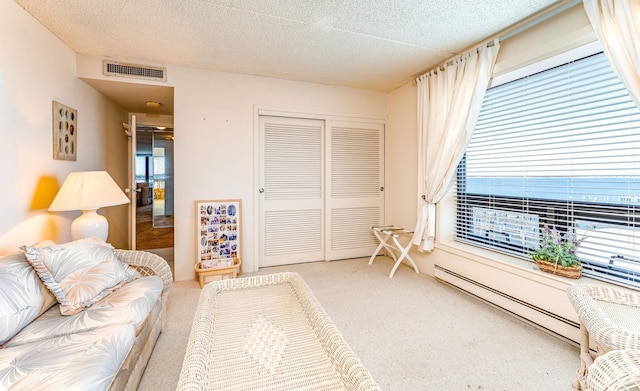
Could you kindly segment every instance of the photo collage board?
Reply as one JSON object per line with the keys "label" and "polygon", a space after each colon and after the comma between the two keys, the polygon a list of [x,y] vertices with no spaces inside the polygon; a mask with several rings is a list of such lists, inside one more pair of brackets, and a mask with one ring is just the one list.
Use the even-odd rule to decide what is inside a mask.
{"label": "photo collage board", "polygon": [[240,259],[241,207],[241,200],[230,200],[196,201],[196,208],[198,228],[197,255],[202,268],[208,268],[234,265],[234,258]]}

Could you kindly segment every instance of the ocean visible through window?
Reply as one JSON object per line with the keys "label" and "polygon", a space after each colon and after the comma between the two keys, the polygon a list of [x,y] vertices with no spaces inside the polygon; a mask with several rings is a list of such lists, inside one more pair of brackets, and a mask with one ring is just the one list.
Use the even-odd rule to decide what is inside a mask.
{"label": "ocean visible through window", "polygon": [[640,111],[612,69],[602,52],[489,89],[486,93],[472,139],[459,166],[456,184],[456,240],[528,259],[539,243],[541,229],[546,226],[568,233],[574,233],[583,240],[578,253],[585,275],[625,285],[640,286]]}

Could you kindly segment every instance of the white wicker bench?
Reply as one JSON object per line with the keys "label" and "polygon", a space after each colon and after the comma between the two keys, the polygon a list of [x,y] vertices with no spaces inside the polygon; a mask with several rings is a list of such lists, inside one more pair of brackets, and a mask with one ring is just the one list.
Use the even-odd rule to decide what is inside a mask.
{"label": "white wicker bench", "polygon": [[201,294],[185,356],[177,390],[246,390],[250,389],[275,390],[380,390],[378,386],[356,356],[299,275],[295,273],[279,273],[267,275],[215,281],[205,286]]}

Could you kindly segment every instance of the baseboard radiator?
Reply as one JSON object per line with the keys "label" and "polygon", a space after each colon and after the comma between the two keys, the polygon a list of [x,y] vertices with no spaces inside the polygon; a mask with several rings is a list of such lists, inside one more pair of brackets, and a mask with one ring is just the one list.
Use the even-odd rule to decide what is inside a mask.
{"label": "baseboard radiator", "polygon": [[578,345],[579,331],[579,324],[573,321],[521,300],[506,293],[497,290],[473,280],[460,274],[435,264],[435,278],[444,283],[485,302],[522,320],[529,324],[553,335],[575,345]]}

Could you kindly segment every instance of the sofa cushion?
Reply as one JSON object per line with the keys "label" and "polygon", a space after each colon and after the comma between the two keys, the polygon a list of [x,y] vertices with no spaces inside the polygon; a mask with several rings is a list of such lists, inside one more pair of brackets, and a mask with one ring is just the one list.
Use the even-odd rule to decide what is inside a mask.
{"label": "sofa cushion", "polygon": [[97,303],[83,311],[70,316],[63,316],[58,309],[54,307],[47,311],[22,330],[6,343],[5,347],[11,347],[23,345],[51,338],[55,338],[67,335],[89,331],[119,323],[130,324],[135,328],[137,334],[154,306],[158,306],[160,302],[163,284],[159,276],[146,276],[127,283]]}
{"label": "sofa cushion", "polygon": [[23,253],[17,253],[0,258],[0,345],[5,343],[23,328],[56,303],[56,299],[44,285],[26,259]]}
{"label": "sofa cushion", "polygon": [[56,390],[60,389],[77,390],[107,390],[132,347],[135,339],[135,328],[129,324],[118,324],[103,328],[35,342],[10,348],[0,349],[0,389],[25,390]]}
{"label": "sofa cushion", "polygon": [[103,298],[119,286],[139,276],[135,271],[118,260],[112,246],[97,238],[75,240],[68,243],[41,248],[36,248],[29,246],[23,246],[27,259],[44,283],[55,296],[60,305],[60,312],[64,315],[72,315],[90,306]]}

